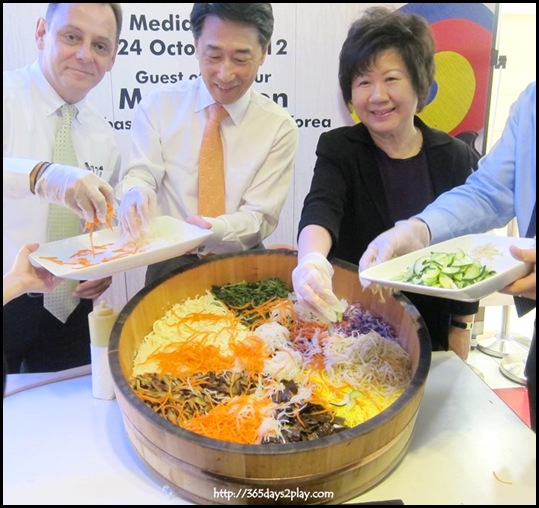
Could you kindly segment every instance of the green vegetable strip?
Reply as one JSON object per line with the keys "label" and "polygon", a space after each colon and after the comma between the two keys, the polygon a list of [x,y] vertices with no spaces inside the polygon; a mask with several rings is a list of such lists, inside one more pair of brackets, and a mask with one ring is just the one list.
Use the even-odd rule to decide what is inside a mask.
{"label": "green vegetable strip", "polygon": [[[214,296],[234,311],[236,315],[241,316],[242,313],[251,310],[272,299],[287,298],[291,291],[283,281],[275,277],[265,279],[255,282],[242,281],[237,283],[226,284],[221,286],[213,285],[211,291]],[[243,319],[248,326],[257,317],[253,316]]]}

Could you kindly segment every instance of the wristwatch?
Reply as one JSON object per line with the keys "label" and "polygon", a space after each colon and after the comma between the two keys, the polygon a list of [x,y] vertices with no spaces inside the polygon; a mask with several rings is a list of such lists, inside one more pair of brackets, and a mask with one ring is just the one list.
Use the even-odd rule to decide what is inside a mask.
{"label": "wristwatch", "polygon": [[450,326],[456,327],[465,330],[470,330],[474,327],[473,326],[474,323],[469,321],[465,322],[457,321],[451,318],[450,322]]}

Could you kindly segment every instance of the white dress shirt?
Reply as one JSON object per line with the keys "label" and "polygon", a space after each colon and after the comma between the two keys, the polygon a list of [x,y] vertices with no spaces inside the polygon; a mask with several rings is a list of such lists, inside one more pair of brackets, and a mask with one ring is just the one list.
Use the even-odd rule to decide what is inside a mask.
{"label": "white dress shirt", "polygon": [[[58,110],[64,103],[43,75],[36,61],[32,65],[3,73],[3,274],[11,268],[16,254],[22,245],[29,243],[46,243],[47,237],[48,203],[31,193],[29,189],[29,174],[38,161],[51,161],[55,135],[60,126],[61,116]],[[113,129],[100,113],[85,99],[76,104],[78,112],[72,127],[73,140],[80,167],[89,169],[113,185],[118,175],[120,164],[120,152]]]}
{"label": "white dress shirt", "polygon": [[[221,122],[225,167],[225,214],[215,219],[206,219],[212,224],[213,240],[206,243],[206,252],[223,253],[249,249],[259,244],[274,231],[291,184],[298,142],[298,128],[291,115],[268,98],[251,89],[239,101],[225,106],[230,116]],[[132,141],[118,191],[118,197],[131,188],[137,186],[146,186],[156,191],[159,214],[168,215],[184,220],[189,216],[198,214],[198,169],[201,141],[208,114],[205,108],[214,102],[201,77],[194,80],[164,87],[149,94],[137,105],[131,129]]]}

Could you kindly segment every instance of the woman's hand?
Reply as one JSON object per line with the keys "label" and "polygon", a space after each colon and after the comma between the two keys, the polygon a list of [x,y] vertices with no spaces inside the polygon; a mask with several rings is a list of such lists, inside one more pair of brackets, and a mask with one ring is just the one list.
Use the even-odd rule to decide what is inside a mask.
{"label": "woman's hand", "polygon": [[62,279],[55,276],[50,272],[44,268],[32,265],[29,259],[29,255],[38,249],[39,243],[25,245],[19,250],[12,268],[3,277],[3,303],[4,305],[11,300],[27,292],[42,293],[46,293],[51,291],[60,283]]}

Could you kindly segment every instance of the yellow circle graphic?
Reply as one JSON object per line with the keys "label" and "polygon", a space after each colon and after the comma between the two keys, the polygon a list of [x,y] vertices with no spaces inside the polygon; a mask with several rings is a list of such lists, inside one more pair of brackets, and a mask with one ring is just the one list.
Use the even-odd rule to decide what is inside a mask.
{"label": "yellow circle graphic", "polygon": [[473,68],[466,58],[459,54],[451,51],[444,51],[435,54],[436,72],[435,79],[437,87],[436,94],[430,102],[418,116],[428,125],[446,132],[451,132],[464,118],[469,110],[474,98],[476,87],[476,82]]}

